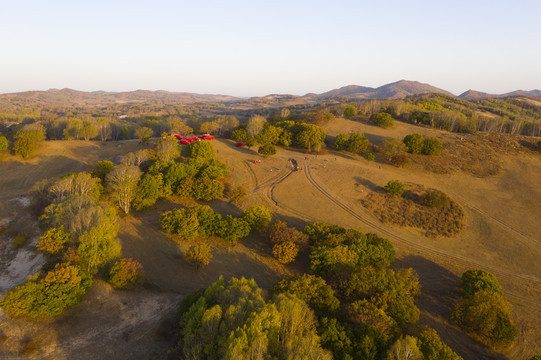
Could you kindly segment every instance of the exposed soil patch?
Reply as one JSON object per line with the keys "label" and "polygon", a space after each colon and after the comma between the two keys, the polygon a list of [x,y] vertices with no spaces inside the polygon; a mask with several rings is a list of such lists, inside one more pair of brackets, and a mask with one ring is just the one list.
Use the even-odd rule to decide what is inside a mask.
{"label": "exposed soil patch", "polygon": [[370,191],[362,201],[362,204],[376,216],[382,223],[390,223],[402,226],[409,226],[426,230],[426,237],[448,236],[448,237],[456,235],[464,227],[464,212],[460,205],[451,199],[447,205],[440,208],[434,207],[429,207],[421,204],[421,197],[427,190],[424,186],[410,183],[405,184],[405,185],[405,192],[401,197],[388,195],[384,192],[374,191]]}

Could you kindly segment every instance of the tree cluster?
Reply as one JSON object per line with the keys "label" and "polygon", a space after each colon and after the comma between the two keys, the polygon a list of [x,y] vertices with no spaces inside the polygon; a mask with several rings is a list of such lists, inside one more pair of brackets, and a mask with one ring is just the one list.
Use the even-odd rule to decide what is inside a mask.
{"label": "tree cluster", "polygon": [[368,154],[370,150],[370,143],[362,133],[353,133],[349,134],[338,134],[335,139],[334,145],[337,150],[346,150],[353,153],[362,154]]}
{"label": "tree cluster", "polygon": [[501,287],[494,275],[482,270],[467,270],[462,276],[460,285],[462,289],[462,299],[456,307],[453,314],[455,321],[470,331],[478,338],[485,343],[496,348],[508,347],[513,344],[518,335],[518,330],[510,318],[511,310],[511,305],[508,301],[504,299]]}

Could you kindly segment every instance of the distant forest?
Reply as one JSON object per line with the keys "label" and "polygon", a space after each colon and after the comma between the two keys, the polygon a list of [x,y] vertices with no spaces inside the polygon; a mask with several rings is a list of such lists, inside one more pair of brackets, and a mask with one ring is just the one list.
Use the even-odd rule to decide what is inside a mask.
{"label": "distant forest", "polygon": [[374,100],[360,100],[339,96],[326,99],[322,102],[300,103],[292,105],[291,97],[285,97],[283,103],[274,99],[267,101],[263,98],[234,101],[213,102],[207,101],[187,103],[160,101],[155,98],[133,102],[113,102],[97,104],[68,96],[35,100],[36,97],[22,95],[0,98],[0,134],[13,141],[18,131],[29,125],[41,125],[46,139],[51,140],[73,139],[96,140],[121,140],[137,138],[136,132],[139,127],[151,128],[155,137],[172,132],[210,132],[227,135],[253,115],[262,115],[270,121],[287,119],[321,125],[335,117],[344,117],[361,121],[376,113],[385,112],[398,120],[442,129],[459,133],[469,133],[478,131],[497,132],[541,137],[541,98],[522,96],[486,99],[472,102],[448,95],[432,93],[410,96],[404,99]]}

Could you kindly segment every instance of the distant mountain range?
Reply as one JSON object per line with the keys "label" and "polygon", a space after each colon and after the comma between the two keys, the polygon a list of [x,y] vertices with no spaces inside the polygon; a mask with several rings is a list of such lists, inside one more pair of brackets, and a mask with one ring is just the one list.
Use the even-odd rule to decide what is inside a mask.
{"label": "distant mountain range", "polygon": [[[82,105],[102,105],[111,104],[155,102],[177,104],[185,104],[197,102],[223,102],[227,103],[269,105],[310,103],[342,97],[357,99],[400,99],[408,96],[431,93],[439,93],[454,96],[451,92],[427,84],[414,81],[400,80],[400,81],[388,84],[375,88],[353,85],[346,86],[319,94],[311,93],[302,96],[273,94],[261,97],[254,97],[248,99],[225,95],[195,94],[196,93],[139,90],[127,92],[109,92],[101,91],[87,92],[68,89],[50,89],[46,91],[33,91],[5,94],[0,94],[0,100],[6,100],[16,103],[35,103]],[[473,90],[469,90],[458,96],[458,98],[469,101],[474,101],[497,97],[522,96],[541,96],[541,90],[535,90],[527,91],[519,90],[504,94],[490,94]]]}

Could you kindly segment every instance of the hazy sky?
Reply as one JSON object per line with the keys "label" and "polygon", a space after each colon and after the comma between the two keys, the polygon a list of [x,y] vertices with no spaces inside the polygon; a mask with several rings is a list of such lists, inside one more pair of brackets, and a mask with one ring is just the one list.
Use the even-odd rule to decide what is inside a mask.
{"label": "hazy sky", "polygon": [[502,93],[518,89],[541,89],[541,0],[400,1],[396,0],[320,1],[275,0],[269,1],[204,1],[34,0],[0,1],[0,93],[66,87],[88,91],[94,90],[123,91],[140,89],[229,94],[239,96],[255,96],[273,93],[304,94],[308,92],[321,92],[351,84],[375,87],[402,79],[425,82],[458,94],[470,88],[491,93]]}

